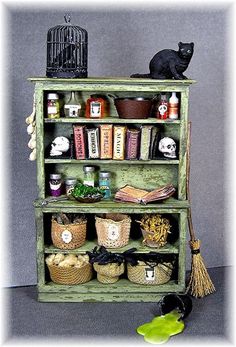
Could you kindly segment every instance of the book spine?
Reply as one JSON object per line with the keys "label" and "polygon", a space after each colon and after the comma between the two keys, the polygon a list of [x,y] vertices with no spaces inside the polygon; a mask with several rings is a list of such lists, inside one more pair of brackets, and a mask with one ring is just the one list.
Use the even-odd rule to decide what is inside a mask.
{"label": "book spine", "polygon": [[116,160],[124,160],[125,148],[125,143],[126,127],[124,126],[114,126],[114,130],[113,149],[113,159]]}
{"label": "book spine", "polygon": [[87,133],[88,149],[88,158],[91,159],[95,159],[99,158],[99,129],[97,128],[93,128],[95,129],[86,129]]}
{"label": "book spine", "polygon": [[112,159],[112,149],[113,135],[112,137],[113,129],[113,125],[111,124],[103,124],[105,125],[100,125],[100,158],[103,159]]}
{"label": "book spine", "polygon": [[127,130],[126,141],[126,159],[130,160],[134,159],[138,159],[139,149],[139,143],[140,131],[136,130],[129,129]]}
{"label": "book spine", "polygon": [[159,129],[157,127],[153,126],[151,133],[151,138],[149,152],[149,159],[154,159],[155,153],[155,140],[157,135],[158,137],[158,133]]}
{"label": "book spine", "polygon": [[141,135],[140,152],[140,160],[148,160],[149,158],[149,151],[151,140],[151,136],[152,126],[142,126],[141,129]]}
{"label": "book spine", "polygon": [[85,141],[85,130],[84,132],[85,126],[74,126],[73,129],[74,135],[74,139],[75,153],[76,159],[80,159],[78,160],[84,159],[86,158]]}

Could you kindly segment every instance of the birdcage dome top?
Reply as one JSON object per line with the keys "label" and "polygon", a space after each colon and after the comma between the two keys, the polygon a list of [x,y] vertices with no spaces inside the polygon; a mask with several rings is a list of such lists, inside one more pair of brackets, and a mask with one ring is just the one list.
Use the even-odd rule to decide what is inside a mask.
{"label": "birdcage dome top", "polygon": [[47,76],[50,77],[68,78],[72,77],[87,77],[87,46],[88,34],[86,30],[76,25],[71,25],[71,18],[69,14],[64,16],[65,22],[63,25],[57,25],[49,29],[47,35]]}

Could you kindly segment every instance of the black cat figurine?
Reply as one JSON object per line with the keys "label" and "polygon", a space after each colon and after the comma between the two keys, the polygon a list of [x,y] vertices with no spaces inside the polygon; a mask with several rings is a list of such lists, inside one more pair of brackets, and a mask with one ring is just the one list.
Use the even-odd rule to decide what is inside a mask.
{"label": "black cat figurine", "polygon": [[188,78],[182,74],[187,68],[189,64],[193,54],[194,50],[194,42],[189,43],[185,43],[179,42],[178,47],[179,45],[179,50],[177,51],[170,49],[166,49],[162,50],[154,55],[150,62],[149,66],[150,72],[149,74],[134,74],[129,77],[136,78],[142,78],[165,79],[175,79],[177,80],[186,79]]}

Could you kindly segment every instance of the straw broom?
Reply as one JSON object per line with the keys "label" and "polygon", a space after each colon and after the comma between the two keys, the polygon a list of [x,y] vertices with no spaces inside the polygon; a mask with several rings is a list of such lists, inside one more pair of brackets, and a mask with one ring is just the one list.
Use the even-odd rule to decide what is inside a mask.
{"label": "straw broom", "polygon": [[205,266],[204,262],[200,253],[200,249],[201,241],[198,239],[196,239],[193,227],[191,210],[190,191],[189,185],[190,175],[190,149],[191,127],[191,122],[188,122],[188,127],[187,150],[187,198],[189,201],[190,206],[188,210],[188,226],[190,237],[189,243],[192,255],[191,271],[189,281],[186,292],[188,292],[193,296],[197,298],[201,298],[205,296],[214,292],[215,290],[214,284],[212,282]]}

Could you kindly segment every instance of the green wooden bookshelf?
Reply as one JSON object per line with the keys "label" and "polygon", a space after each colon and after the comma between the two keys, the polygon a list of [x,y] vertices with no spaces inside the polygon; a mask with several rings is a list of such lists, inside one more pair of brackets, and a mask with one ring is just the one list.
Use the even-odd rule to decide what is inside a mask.
{"label": "green wooden bookshelf", "polygon": [[[110,302],[117,301],[136,302],[155,301],[165,293],[183,293],[185,289],[185,273],[186,269],[185,258],[188,202],[186,198],[186,157],[189,87],[196,81],[192,80],[164,80],[98,77],[82,79],[51,79],[43,77],[35,77],[28,80],[35,83],[36,110],[37,152],[37,176],[38,198],[34,201],[37,242],[38,301],[50,302],[96,302],[101,301]],[[50,243],[50,228],[45,221],[50,221],[52,214],[57,212],[74,213],[84,213],[89,216],[104,213],[126,213],[132,216],[148,213],[157,213],[174,216],[178,222],[178,240],[172,244],[168,243],[163,248],[155,249],[144,246],[141,239],[135,240],[131,238],[128,245],[119,249],[108,249],[113,252],[122,252],[134,246],[140,254],[152,251],[163,254],[175,254],[177,258],[177,277],[164,285],[140,285],[130,282],[124,274],[116,284],[103,284],[94,279],[84,284],[78,285],[59,285],[51,282],[45,263],[45,258],[48,254],[62,252],[67,253],[82,254],[93,249],[97,244],[97,239],[87,240],[84,245],[77,249],[64,251],[58,249]],[[51,159],[45,157],[45,146],[58,131],[69,134],[73,124],[116,124],[135,125],[150,124],[159,127],[165,136],[171,136],[177,140],[179,144],[178,160],[157,160],[101,160]],[[119,118],[112,101],[110,103],[110,117],[95,120],[85,118],[83,112],[78,119],[61,118],[57,119],[50,119],[46,118],[45,110],[46,94],[53,91],[66,94],[72,91],[78,91],[84,101],[92,94],[97,92],[106,94],[111,93],[121,96],[147,96],[152,97],[161,92],[177,92],[180,97],[180,119],[172,121],[152,118],[142,119],[123,119]],[[112,200],[88,204],[69,200],[44,203],[47,196],[47,177],[52,172],[57,172],[65,176],[83,177],[83,167],[89,164],[98,166],[102,170],[106,170],[109,166],[109,171],[114,172],[111,189],[114,197],[115,191],[126,184],[130,184],[145,189],[153,189],[164,184],[171,183],[176,187],[177,195],[162,202],[143,205],[131,203],[123,203]]]}

